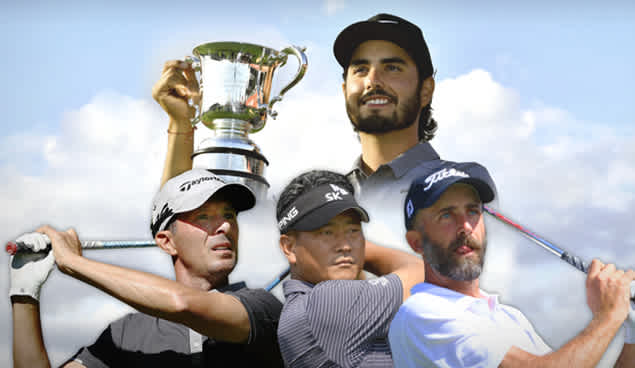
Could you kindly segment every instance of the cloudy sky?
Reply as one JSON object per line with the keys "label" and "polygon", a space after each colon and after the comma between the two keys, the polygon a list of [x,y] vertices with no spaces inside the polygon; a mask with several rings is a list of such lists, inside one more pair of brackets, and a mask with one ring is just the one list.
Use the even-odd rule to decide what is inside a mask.
{"label": "cloudy sky", "polygon": [[[634,7],[630,2],[565,1],[555,5],[543,0],[521,5],[506,1],[475,2],[463,1],[393,1],[390,7],[378,1],[325,0],[301,4],[297,1],[259,2],[136,2],[68,2],[58,6],[38,0],[0,4],[0,37],[4,50],[0,63],[3,73],[0,155],[0,239],[3,243],[46,222],[60,228],[75,227],[83,239],[149,239],[150,200],[158,188],[165,149],[167,117],[149,95],[165,61],[184,57],[202,42],[233,40],[261,44],[279,49],[291,44],[306,46],[309,63],[307,75],[277,106],[279,119],[269,120],[264,130],[251,136],[272,164],[266,169],[272,198],[293,175],[311,168],[328,168],[345,172],[360,149],[346,117],[341,89],[341,70],[332,55],[332,43],[339,31],[349,24],[381,12],[398,14],[421,26],[433,57],[437,86],[432,107],[440,129],[432,143],[444,159],[479,161],[489,168],[499,187],[499,207],[507,214],[557,244],[588,260],[596,256],[624,267],[635,267],[635,241],[629,236],[635,204],[635,122],[630,109],[635,100]],[[525,312],[551,346],[558,348],[582,329],[591,317],[585,302],[583,275],[502,225],[489,221],[490,247],[482,287]],[[90,344],[109,321],[129,311],[127,307],[55,270],[43,288],[41,298],[45,341],[54,364],[59,364],[83,345]],[[286,265],[277,247],[271,203],[265,203],[254,211],[241,215],[241,259],[233,280],[246,279],[252,287],[263,286]],[[171,277],[169,258],[155,249],[85,252],[90,257]],[[367,229],[369,237],[404,248],[400,217],[380,218]],[[11,365],[11,308],[7,297],[0,305],[0,366]],[[0,289],[8,290],[7,255],[1,265]],[[282,69],[278,76],[278,86],[288,77]],[[615,356],[613,350],[603,363],[606,367]]]}

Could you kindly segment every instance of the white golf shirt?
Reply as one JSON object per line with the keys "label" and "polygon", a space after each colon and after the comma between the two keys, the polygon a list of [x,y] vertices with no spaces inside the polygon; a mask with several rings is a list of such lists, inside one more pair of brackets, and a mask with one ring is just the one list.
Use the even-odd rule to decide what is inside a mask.
{"label": "white golf shirt", "polygon": [[485,298],[475,298],[424,282],[416,285],[411,289],[412,295],[403,304],[391,324],[389,336],[395,367],[498,367],[507,351],[514,346],[536,355],[543,355],[551,351],[521,312],[515,308],[498,303],[497,295],[489,295],[481,291]]}

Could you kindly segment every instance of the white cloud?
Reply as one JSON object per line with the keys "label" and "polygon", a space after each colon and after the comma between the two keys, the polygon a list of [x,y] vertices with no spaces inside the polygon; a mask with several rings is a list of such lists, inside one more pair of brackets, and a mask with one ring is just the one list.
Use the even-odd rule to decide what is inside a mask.
{"label": "white cloud", "polygon": [[[434,101],[435,116],[441,125],[433,144],[445,159],[484,162],[496,180],[501,198],[498,203],[510,215],[586,259],[597,256],[635,266],[635,256],[623,251],[631,226],[624,214],[635,210],[635,181],[633,136],[613,129],[578,121],[566,111],[546,105],[522,109],[519,94],[495,82],[487,71],[477,70],[456,78],[439,81]],[[7,240],[48,220],[58,227],[75,226],[83,238],[148,238],[149,204],[158,186],[165,149],[167,118],[152,101],[138,100],[105,91],[83,107],[65,114],[59,132],[45,136],[33,132],[2,138],[0,147],[17,147],[15,152],[4,151],[6,159],[0,167],[0,202],[2,206],[0,239]],[[278,105],[279,119],[269,121],[264,130],[251,136],[271,163],[266,175],[271,185],[270,196],[277,195],[292,176],[312,168],[329,168],[346,173],[360,147],[346,117],[338,80],[325,81],[309,76]],[[523,309],[548,341],[559,347],[586,324],[583,276],[503,226],[489,223],[490,247],[483,283],[485,288],[502,294],[504,301]],[[107,320],[125,312],[125,308],[86,286],[79,287],[65,276],[53,276],[43,293],[43,318],[51,331],[46,340],[57,365],[80,345],[90,343]],[[286,265],[277,247],[273,204],[270,200],[251,212],[241,214],[241,257],[233,279],[246,279],[252,286],[263,286]],[[94,253],[98,259],[169,276],[169,263],[157,249]],[[70,343],[56,337],[70,315],[82,315],[85,330]],[[370,225],[366,231],[391,242],[399,237],[401,220]],[[10,326],[9,304],[3,303],[3,326]],[[35,171],[31,163],[19,157],[28,157],[39,165]],[[5,340],[2,351],[10,351]],[[67,312],[54,317],[62,308]]]}
{"label": "white cloud", "polygon": [[325,0],[324,4],[324,8],[328,16],[334,15],[336,12],[346,7],[346,1],[344,0]]}

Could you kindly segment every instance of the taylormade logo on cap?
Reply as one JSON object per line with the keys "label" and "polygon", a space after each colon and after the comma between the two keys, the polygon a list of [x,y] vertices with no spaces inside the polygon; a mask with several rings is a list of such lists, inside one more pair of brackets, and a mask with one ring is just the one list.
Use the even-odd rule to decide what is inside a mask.
{"label": "taylormade logo on cap", "polygon": [[444,168],[428,176],[424,181],[428,185],[422,190],[426,191],[430,189],[432,185],[444,179],[451,177],[471,177],[463,171],[456,170],[455,168],[448,169]]}
{"label": "taylormade logo on cap", "polygon": [[211,181],[213,180],[218,181],[222,183],[226,183],[224,181],[218,177],[214,176],[205,176],[207,177],[203,177],[193,180],[184,182],[178,187],[181,192],[190,190],[192,186],[197,185],[203,182],[207,181]]}

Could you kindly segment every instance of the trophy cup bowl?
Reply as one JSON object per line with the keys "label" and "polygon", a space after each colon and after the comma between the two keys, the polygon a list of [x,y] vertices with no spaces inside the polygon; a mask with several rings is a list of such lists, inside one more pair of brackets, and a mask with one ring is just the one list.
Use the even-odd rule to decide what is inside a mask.
{"label": "trophy cup bowl", "polygon": [[[196,57],[193,61],[195,69],[199,72],[199,82],[201,95],[193,125],[201,123],[213,132],[212,137],[202,141],[193,154],[193,167],[207,169],[229,181],[240,182],[249,186],[259,198],[264,196],[269,186],[263,174],[268,162],[257,145],[247,136],[264,128],[268,114],[275,118],[277,114],[271,109],[275,103],[281,100],[283,95],[300,81],[306,72],[307,60],[303,49],[293,45],[280,51],[254,44],[235,42],[214,42],[200,45],[194,48],[193,53]],[[296,56],[299,65],[294,78],[275,97],[271,98],[271,89],[275,71],[286,64],[289,55]]]}

